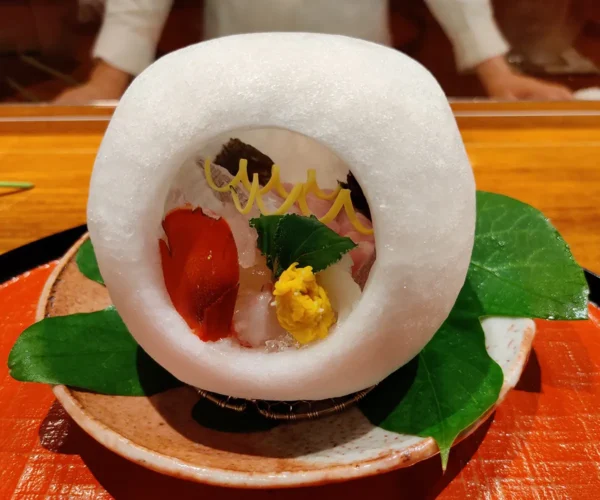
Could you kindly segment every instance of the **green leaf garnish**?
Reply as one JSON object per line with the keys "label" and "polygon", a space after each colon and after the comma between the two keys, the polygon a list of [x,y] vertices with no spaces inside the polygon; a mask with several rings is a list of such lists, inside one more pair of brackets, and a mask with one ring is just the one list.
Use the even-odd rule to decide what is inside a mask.
{"label": "green leaf garnish", "polygon": [[588,290],[583,271],[574,260],[567,244],[542,213],[529,205],[508,197],[486,192],[477,192],[477,216],[475,242],[468,278],[485,314],[489,315],[568,320],[587,319]]}
{"label": "green leaf garnish", "polygon": [[[484,334],[478,317],[464,317],[461,310],[453,311],[432,339],[416,358],[379,384],[360,404],[360,408],[368,419],[374,424],[393,432],[434,438],[440,450],[442,465],[445,470],[452,444],[460,432],[476,421],[497,401],[503,382],[502,368],[487,354]],[[462,289],[461,294],[471,293],[468,287]]]}
{"label": "green leaf garnish", "polygon": [[91,240],[88,238],[81,246],[78,251],[76,257],[76,262],[81,273],[88,278],[101,284],[104,285],[103,279],[100,273],[94,250]]}
{"label": "green leaf garnish", "polygon": [[298,262],[299,267],[311,266],[315,273],[323,270],[340,260],[344,254],[357,246],[350,238],[342,237],[322,223],[314,216],[307,217],[294,214],[288,214],[281,216],[262,216],[256,219],[251,219],[250,225],[256,228],[258,235],[258,247],[266,258],[267,264],[277,279],[293,262]]}
{"label": "green leaf garnish", "polygon": [[97,312],[47,318],[31,326],[22,333],[11,350],[8,361],[10,375],[17,380],[53,384],[63,384],[109,395],[148,396],[182,384],[154,361],[139,347],[113,306]]}
{"label": "green leaf garnish", "polygon": [[417,358],[384,381],[361,403],[360,408],[373,423],[394,432],[434,438],[439,446],[443,468],[447,463],[450,448],[457,435],[476,421],[496,402],[503,382],[502,370],[489,356],[485,348],[485,338],[479,319],[485,316],[534,317],[549,319],[582,319],[587,317],[587,287],[582,270],[575,262],[565,242],[542,214],[531,206],[497,194],[478,192],[476,233],[473,254],[466,281],[448,318]]}
{"label": "green leaf garnish", "polygon": [[273,272],[274,271],[276,250],[275,239],[277,228],[283,216],[272,215],[268,216],[261,216],[250,220],[249,224],[256,229],[258,235],[257,244],[258,248],[266,258],[266,264]]}

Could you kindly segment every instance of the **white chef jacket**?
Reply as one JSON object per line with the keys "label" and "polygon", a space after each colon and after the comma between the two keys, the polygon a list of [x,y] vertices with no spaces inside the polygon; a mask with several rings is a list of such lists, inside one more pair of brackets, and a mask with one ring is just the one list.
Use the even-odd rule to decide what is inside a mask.
{"label": "white chef jacket", "polygon": [[[272,31],[295,31],[340,34],[389,45],[391,40],[388,24],[388,0],[205,0],[204,31],[206,39],[233,34]],[[156,48],[163,27],[174,0],[106,0],[104,20],[93,50],[93,55],[130,74],[137,75],[154,60]],[[463,70],[471,68],[487,59],[507,52],[509,46],[495,23],[490,0],[425,0],[452,42],[458,69]]]}

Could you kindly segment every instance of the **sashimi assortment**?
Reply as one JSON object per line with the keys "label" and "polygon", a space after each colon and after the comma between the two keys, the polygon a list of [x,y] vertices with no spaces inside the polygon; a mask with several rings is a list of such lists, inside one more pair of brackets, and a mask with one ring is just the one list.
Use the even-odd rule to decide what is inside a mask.
{"label": "sashimi assortment", "polygon": [[[204,341],[216,341],[231,336],[243,346],[279,351],[287,347],[297,348],[327,336],[337,321],[340,313],[345,319],[358,299],[375,258],[375,245],[371,222],[364,215],[354,212],[349,189],[319,190],[315,170],[308,170],[306,183],[294,185],[281,183],[279,167],[273,163],[271,174],[264,186],[260,184],[258,173],[254,173],[252,184],[248,179],[246,158],[239,158],[239,172],[233,177],[221,166],[204,161],[204,180],[216,197],[223,193],[230,193],[232,197],[220,196],[222,206],[217,211],[187,206],[176,208],[166,214],[163,224],[166,237],[159,240],[165,283],[173,304],[192,330]],[[256,247],[257,235],[251,224],[252,216],[257,214],[257,208],[261,215],[279,215],[292,214],[316,217],[332,231],[349,242],[348,257],[333,256],[331,266],[314,275],[311,266],[299,267],[296,261],[274,282],[264,258]],[[250,254],[255,251],[254,259],[238,262],[238,254]],[[240,220],[240,215],[247,217],[246,227]],[[250,238],[240,235],[249,231],[254,234]],[[216,199],[206,204],[214,207]]]}
{"label": "sashimi assortment", "polygon": [[[433,76],[416,62],[394,50],[351,38],[301,33],[264,33],[228,37],[195,45],[162,57],[133,81],[111,119],[94,165],[88,204],[89,240],[79,242],[75,264],[92,289],[102,286],[112,305],[102,311],[43,318],[20,335],[8,359],[11,376],[20,380],[66,385],[113,396],[149,396],[187,384],[203,397],[253,420],[255,411],[264,417],[291,420],[330,414],[360,400],[357,411],[375,427],[404,435],[404,439],[435,438],[445,467],[452,442],[463,432],[472,430],[515,382],[530,350],[535,325],[530,318],[576,320],[587,319],[587,288],[582,271],[550,221],[533,207],[504,196],[476,191],[473,175],[450,105]],[[514,335],[512,319],[521,325],[505,352],[499,349],[501,335]]]}

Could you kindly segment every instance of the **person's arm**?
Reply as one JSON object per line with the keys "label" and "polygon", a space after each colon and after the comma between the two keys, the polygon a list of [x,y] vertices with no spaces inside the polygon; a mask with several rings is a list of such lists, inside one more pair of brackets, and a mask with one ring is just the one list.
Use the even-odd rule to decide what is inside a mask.
{"label": "person's arm", "polygon": [[471,69],[487,59],[508,53],[509,45],[500,31],[495,21],[490,0],[426,0],[428,7],[451,41],[453,46],[457,66],[460,71]]}
{"label": "person's arm", "polygon": [[118,99],[126,89],[132,76],[136,76],[154,60],[157,43],[170,10],[173,0],[107,0],[105,8],[103,23],[93,50],[93,57],[98,61],[87,82],[77,87],[66,90],[53,101],[58,104],[84,104],[90,101],[108,99]]}
{"label": "person's arm", "polygon": [[568,88],[521,75],[509,65],[505,58],[509,45],[500,31],[494,18],[491,0],[425,0],[428,6],[452,42],[457,66],[460,71],[471,69],[475,71],[487,92],[492,97],[506,99],[570,99],[572,95]]}
{"label": "person's arm", "polygon": [[114,67],[135,76],[152,63],[155,57],[156,47],[173,2],[173,0],[107,0],[105,9],[104,20],[93,50],[93,57],[102,60]]}

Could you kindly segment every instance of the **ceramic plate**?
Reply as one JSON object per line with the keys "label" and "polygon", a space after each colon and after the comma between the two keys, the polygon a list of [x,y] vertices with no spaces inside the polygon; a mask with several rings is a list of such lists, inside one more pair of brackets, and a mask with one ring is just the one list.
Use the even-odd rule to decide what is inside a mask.
{"label": "ceramic plate", "polygon": [[[438,453],[434,439],[392,433],[373,426],[356,407],[332,416],[309,421],[286,424],[262,432],[220,432],[201,426],[192,417],[192,409],[199,399],[198,393],[190,387],[177,388],[151,397],[125,397],[101,395],[56,385],[53,392],[69,414],[89,434],[108,448],[128,459],[159,472],[200,482],[228,486],[259,488],[310,485],[339,481],[376,474],[412,465]],[[80,275],[74,257],[85,236],[67,253],[48,281],[41,297],[37,313],[39,318],[99,310],[111,304],[106,288]],[[528,319],[489,318],[483,321],[487,349],[491,356],[502,368],[505,379],[497,405],[517,383],[530,352],[535,330],[535,323]],[[459,440],[470,434],[485,421],[493,409],[460,436]]]}

